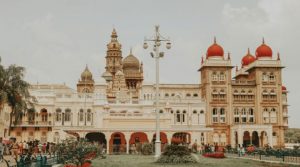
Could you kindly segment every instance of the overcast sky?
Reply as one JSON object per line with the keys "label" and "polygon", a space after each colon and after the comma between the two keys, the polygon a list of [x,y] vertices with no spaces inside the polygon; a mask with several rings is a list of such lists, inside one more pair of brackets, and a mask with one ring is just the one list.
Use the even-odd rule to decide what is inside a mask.
{"label": "overcast sky", "polygon": [[74,89],[81,73],[87,63],[97,81],[104,70],[106,49],[106,45],[110,40],[110,35],[113,27],[115,27],[119,36],[119,40],[122,44],[123,57],[127,56],[131,47],[133,47],[133,54],[144,62],[145,82],[153,82],[155,77],[154,61],[149,55],[149,50],[142,50],[144,36],[151,36],[154,32],[154,25],[160,24],[161,34],[172,39],[173,48],[165,51],[165,56],[161,61],[161,83],[199,83],[199,75],[197,71],[200,65],[201,56],[205,55],[207,47],[211,45],[215,35],[219,44],[223,46],[225,52],[231,52],[232,61],[233,65],[240,65],[241,59],[246,53],[248,46],[252,54],[261,43],[263,36],[268,45],[273,49],[273,57],[276,58],[276,52],[280,52],[282,63],[286,67],[283,71],[283,82],[289,91],[289,127],[300,127],[300,113],[298,109],[300,100],[299,86],[300,58],[300,0],[234,0],[230,1],[210,0],[205,1],[195,0],[149,0],[145,1],[139,0],[116,1],[74,0],[51,0],[45,1],[33,0],[0,0],[0,55],[5,65],[16,64],[26,67],[26,79],[32,83],[65,83]]}

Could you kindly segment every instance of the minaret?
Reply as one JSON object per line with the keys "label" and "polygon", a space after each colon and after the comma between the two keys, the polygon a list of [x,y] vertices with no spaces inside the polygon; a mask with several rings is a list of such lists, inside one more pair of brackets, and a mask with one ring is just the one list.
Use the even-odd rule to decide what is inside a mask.
{"label": "minaret", "polygon": [[122,53],[121,49],[122,45],[118,42],[118,37],[117,33],[115,29],[114,28],[111,35],[111,39],[110,43],[107,44],[106,63],[106,68],[105,66],[106,72],[112,73],[113,79],[115,74],[118,70],[122,70]]}

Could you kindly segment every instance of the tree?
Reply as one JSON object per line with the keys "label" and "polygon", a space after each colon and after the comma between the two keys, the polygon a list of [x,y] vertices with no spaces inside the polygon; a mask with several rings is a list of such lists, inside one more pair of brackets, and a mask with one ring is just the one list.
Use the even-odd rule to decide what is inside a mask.
{"label": "tree", "polygon": [[[11,108],[10,118],[9,122],[9,126],[8,135],[10,135],[10,129],[11,131],[12,122],[15,126],[21,119],[23,114],[23,111],[27,111],[28,107],[29,106],[33,107],[33,103],[35,100],[34,98],[30,96],[29,90],[28,90],[30,86],[28,82],[27,82],[23,79],[24,77],[25,68],[20,66],[15,65],[13,64],[6,68],[5,67],[1,65],[1,58],[0,61],[0,103],[2,107],[0,109],[2,110],[5,103],[7,103]],[[14,117],[14,121],[12,120]]]}

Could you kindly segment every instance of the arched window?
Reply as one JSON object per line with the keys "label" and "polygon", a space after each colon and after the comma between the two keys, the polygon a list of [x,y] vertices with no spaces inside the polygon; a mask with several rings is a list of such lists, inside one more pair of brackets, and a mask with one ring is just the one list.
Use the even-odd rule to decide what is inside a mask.
{"label": "arched window", "polygon": [[46,109],[45,108],[41,110],[40,114],[42,118],[42,122],[47,122],[48,118],[48,114]]}
{"label": "arched window", "polygon": [[88,109],[87,112],[87,121],[90,122],[92,121],[92,114],[91,109]]}
{"label": "arched window", "polygon": [[220,123],[225,123],[225,119],[226,117],[225,113],[225,109],[223,108],[221,108],[220,111]]}
{"label": "arched window", "polygon": [[212,92],[212,97],[213,99],[217,99],[218,97],[218,93],[216,89],[215,88]]}
{"label": "arched window", "polygon": [[176,113],[176,122],[180,123],[181,121],[181,115],[179,110],[177,110]]}
{"label": "arched window", "polygon": [[225,76],[223,72],[221,72],[219,77],[220,79],[220,81],[225,81]]}
{"label": "arched window", "polygon": [[268,82],[269,77],[268,77],[267,73],[264,72],[262,75],[262,81],[264,82]]}
{"label": "arched window", "polygon": [[270,73],[269,78],[270,82],[274,82],[275,80],[275,75],[272,73]]}
{"label": "arched window", "polygon": [[167,93],[165,93],[165,97],[169,97],[169,94]]}
{"label": "arched window", "polygon": [[65,109],[65,117],[64,118],[66,122],[71,121],[71,109],[67,108],[69,109]]}
{"label": "arched window", "polygon": [[199,94],[195,93],[194,92],[193,97],[198,97],[198,95]]}
{"label": "arched window", "polygon": [[213,109],[212,113],[213,123],[218,123],[219,122],[218,117],[218,109],[217,108],[213,108]]}
{"label": "arched window", "polygon": [[188,93],[187,92],[186,97],[191,97],[191,95],[192,94]]}
{"label": "arched window", "polygon": [[249,108],[248,115],[249,124],[250,123],[254,123],[254,112],[253,108]]}
{"label": "arched window", "polygon": [[272,108],[270,114],[270,119],[271,123],[277,123],[277,113],[275,108]]}
{"label": "arched window", "polygon": [[56,108],[56,120],[57,122],[61,121],[61,117],[63,117],[61,115],[62,111],[59,107],[57,110]]}
{"label": "arched window", "polygon": [[182,116],[182,122],[183,122],[187,121],[185,120],[186,116],[186,111],[184,109]]}
{"label": "arched window", "polygon": [[246,123],[247,121],[247,112],[245,108],[242,108],[241,111],[241,119],[242,123]]}
{"label": "arched window", "polygon": [[239,123],[240,121],[239,110],[240,109],[236,108],[234,110],[234,121],[235,123]]}
{"label": "arched window", "polygon": [[79,120],[80,122],[84,121],[84,110],[82,109],[80,109],[79,116]]}
{"label": "arched window", "polygon": [[197,114],[197,111],[195,110],[193,110],[193,114]]}
{"label": "arched window", "polygon": [[218,80],[217,73],[215,72],[213,72],[212,77],[212,81],[217,81]]}
{"label": "arched window", "polygon": [[264,108],[263,111],[263,119],[264,123],[270,123],[269,115],[268,108]]}
{"label": "arched window", "polygon": [[268,99],[268,95],[269,95],[267,90],[265,88],[262,93],[263,100],[267,100]]}
{"label": "arched window", "polygon": [[226,94],[224,89],[221,89],[220,92],[220,99],[223,100],[225,99],[225,94]]}

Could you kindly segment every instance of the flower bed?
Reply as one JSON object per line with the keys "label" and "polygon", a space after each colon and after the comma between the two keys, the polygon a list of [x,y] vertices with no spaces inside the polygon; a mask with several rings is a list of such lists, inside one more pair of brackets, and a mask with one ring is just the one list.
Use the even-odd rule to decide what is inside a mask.
{"label": "flower bed", "polygon": [[204,157],[217,158],[225,158],[225,156],[223,152],[217,152],[213,153],[204,153],[203,155]]}

